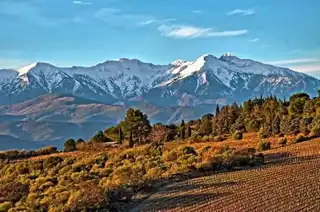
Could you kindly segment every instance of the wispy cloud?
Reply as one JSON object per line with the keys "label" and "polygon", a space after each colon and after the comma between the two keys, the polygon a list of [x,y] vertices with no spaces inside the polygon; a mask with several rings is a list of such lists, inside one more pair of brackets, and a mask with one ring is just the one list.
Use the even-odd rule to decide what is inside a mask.
{"label": "wispy cloud", "polygon": [[81,1],[77,0],[78,1],[73,1],[74,4],[83,5],[92,5],[92,2]]}
{"label": "wispy cloud", "polygon": [[200,14],[204,12],[200,10],[194,10],[193,13]]}
{"label": "wispy cloud", "polygon": [[114,8],[101,8],[103,9],[99,9],[95,14],[95,17],[113,26],[131,27],[135,27],[144,25],[148,25],[153,23],[157,21],[151,16],[136,14],[130,14],[120,9]]}
{"label": "wispy cloud", "polygon": [[237,36],[242,35],[248,33],[248,31],[246,30],[238,30],[220,31],[216,31],[211,28],[204,28],[192,26],[184,25],[171,25],[163,24],[158,27],[159,32],[163,35],[163,36],[175,38],[189,38],[210,37],[224,37]]}
{"label": "wispy cloud", "polygon": [[268,62],[269,64],[278,65],[289,65],[296,64],[311,63],[320,62],[320,59],[314,58],[299,58],[295,59],[285,60],[272,61]]}
{"label": "wispy cloud", "polygon": [[301,72],[309,73],[318,72],[316,73],[320,74],[320,62],[319,64],[315,64],[301,65],[293,66],[289,66],[290,69]]}
{"label": "wispy cloud", "polygon": [[257,42],[261,40],[258,38],[254,38],[248,41],[251,42]]}
{"label": "wispy cloud", "polygon": [[152,19],[148,20],[146,20],[139,23],[141,25],[148,25],[152,24],[156,22],[156,20]]}
{"label": "wispy cloud", "polygon": [[244,9],[246,10],[242,9],[235,9],[235,10],[228,12],[227,15],[240,15],[245,16],[252,15],[256,13],[255,10],[251,9]]}

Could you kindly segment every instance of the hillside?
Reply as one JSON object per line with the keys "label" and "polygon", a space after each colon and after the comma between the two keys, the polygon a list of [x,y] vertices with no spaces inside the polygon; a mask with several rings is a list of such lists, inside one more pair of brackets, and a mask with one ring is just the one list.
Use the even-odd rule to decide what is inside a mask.
{"label": "hillside", "polygon": [[[23,102],[11,105],[0,106],[0,135],[10,136],[18,139],[30,141],[35,144],[26,149],[38,148],[51,145],[62,148],[64,141],[70,138],[79,138],[88,139],[96,132],[117,124],[124,118],[126,110],[130,107],[138,108],[147,113],[152,123],[178,123],[183,119],[188,120],[195,119],[207,113],[212,113],[217,105],[200,105],[195,108],[191,107],[162,107],[150,104],[142,103],[137,103],[125,105],[107,105],[103,103],[78,97],[67,95],[62,95],[53,94],[49,95],[45,95]],[[22,148],[15,142],[10,142],[10,140],[6,140],[5,145],[0,145],[0,150]],[[28,147],[27,143],[23,147]]]}
{"label": "hillside", "polygon": [[258,169],[252,169],[218,174],[186,180],[168,185],[153,194],[139,206],[131,210],[131,212],[144,211],[294,211],[320,211],[319,201],[320,185],[319,179],[320,175],[320,140],[316,139],[305,143],[296,144],[284,147],[275,148],[269,151],[265,152],[265,161],[268,161],[265,166]]}
{"label": "hillside", "polygon": [[[163,161],[153,160],[152,154],[157,154],[150,145],[137,147],[129,150],[115,148],[96,151],[80,151],[68,153],[59,153],[47,156],[36,157],[0,166],[1,184],[0,188],[5,192],[6,196],[0,195],[0,206],[4,207],[3,201],[7,201],[7,207],[11,207],[9,201],[17,201],[20,197],[14,194],[18,194],[27,199],[22,199],[14,208],[22,210],[36,210],[55,207],[55,211],[60,211],[64,207],[73,208],[74,211],[80,211],[84,208],[99,208],[99,211],[152,211],[192,211],[205,210],[230,211],[236,208],[242,211],[271,211],[275,210],[286,211],[291,208],[306,211],[317,211],[319,207],[317,199],[320,192],[319,178],[320,140],[316,139],[300,143],[294,143],[294,139],[289,138],[288,144],[282,148],[279,144],[280,138],[276,137],[270,138],[272,149],[263,152],[266,164],[233,171],[220,170],[219,172],[190,170],[183,166],[182,157],[191,158],[192,154],[181,155],[178,159],[166,159],[168,150],[179,150],[187,146],[193,148],[199,156],[204,148],[209,146],[216,151],[227,145],[231,148],[256,147],[259,140],[256,133],[245,134],[243,141],[236,141],[230,138],[223,142],[199,142],[190,144],[189,142],[169,143],[164,144]],[[141,177],[145,174],[153,180],[144,187],[140,187],[135,190],[126,189],[114,190],[116,184],[126,183],[130,187],[144,182]],[[164,170],[167,177],[160,178],[156,171],[162,166],[169,167]],[[140,165],[147,162],[150,170],[143,174],[139,170]],[[108,188],[110,193],[106,197],[101,188]],[[24,187],[18,181],[28,183],[29,187]],[[114,167],[113,171],[108,168],[112,163]],[[9,190],[12,185],[16,189]],[[129,169],[130,164],[135,169]],[[37,174],[33,171],[38,170]]]}

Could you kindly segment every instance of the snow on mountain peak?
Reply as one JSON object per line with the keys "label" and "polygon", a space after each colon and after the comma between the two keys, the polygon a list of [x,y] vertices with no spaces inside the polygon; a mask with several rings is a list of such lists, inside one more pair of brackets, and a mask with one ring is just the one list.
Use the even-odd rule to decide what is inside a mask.
{"label": "snow on mountain peak", "polygon": [[187,62],[187,61],[179,59],[177,60],[175,60],[175,61],[171,63],[171,65],[176,66],[180,66],[185,63]]}
{"label": "snow on mountain peak", "polygon": [[19,76],[23,75],[27,73],[32,69],[36,67],[38,64],[38,62],[37,62],[30,64],[21,68],[15,70],[19,73]]}

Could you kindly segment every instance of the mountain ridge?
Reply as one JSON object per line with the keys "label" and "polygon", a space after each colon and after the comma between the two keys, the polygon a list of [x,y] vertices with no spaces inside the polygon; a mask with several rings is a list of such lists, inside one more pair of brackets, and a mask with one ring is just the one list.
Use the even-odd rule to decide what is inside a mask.
{"label": "mountain ridge", "polygon": [[[68,94],[109,104],[114,104],[118,102],[137,101],[143,101],[163,106],[192,106],[208,102],[217,103],[218,99],[224,98],[239,101],[252,96],[269,95],[276,95],[280,97],[286,97],[295,92],[306,92],[311,95],[315,95],[320,84],[319,80],[308,75],[285,68],[278,67],[247,59],[241,59],[230,54],[224,54],[219,58],[209,54],[205,54],[193,61],[178,60],[166,65],[158,65],[143,62],[137,59],[121,58],[117,60],[109,60],[90,67],[74,66],[61,68],[41,61],[18,69],[8,69],[0,70],[0,104],[9,104],[21,102],[34,97],[50,93]],[[164,99],[154,99],[159,96]]]}

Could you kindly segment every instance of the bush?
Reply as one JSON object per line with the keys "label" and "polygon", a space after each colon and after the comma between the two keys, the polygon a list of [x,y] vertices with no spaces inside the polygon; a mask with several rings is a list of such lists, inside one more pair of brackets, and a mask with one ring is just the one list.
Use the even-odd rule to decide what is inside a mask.
{"label": "bush", "polygon": [[243,133],[240,131],[236,131],[233,135],[233,139],[235,140],[239,140],[243,139]]}
{"label": "bush", "polygon": [[7,202],[0,203],[0,212],[7,212],[12,206],[13,208],[13,206],[12,202],[5,201]]}
{"label": "bush", "polygon": [[269,137],[267,133],[263,127],[261,127],[258,134],[259,134],[259,138],[262,139],[268,138]]}
{"label": "bush", "polygon": [[304,134],[302,133],[300,133],[296,136],[295,141],[297,143],[302,142],[306,140],[306,138]]}
{"label": "bush", "polygon": [[282,137],[279,143],[281,146],[285,146],[287,143],[287,139],[285,136],[283,139]]}
{"label": "bush", "polygon": [[260,151],[265,151],[271,149],[271,143],[264,140],[263,140],[259,142],[257,150],[258,149]]}
{"label": "bush", "polygon": [[227,137],[221,136],[218,136],[214,137],[214,142],[221,142],[227,139],[225,138]]}
{"label": "bush", "polygon": [[72,139],[67,140],[64,144],[64,151],[68,152],[70,151],[74,151],[76,149],[76,145],[74,140]]}
{"label": "bush", "polygon": [[320,127],[318,126],[314,126],[311,131],[311,135],[316,137],[320,137]]}
{"label": "bush", "polygon": [[186,154],[190,154],[197,155],[196,151],[191,147],[187,146],[183,148],[183,152]]}

